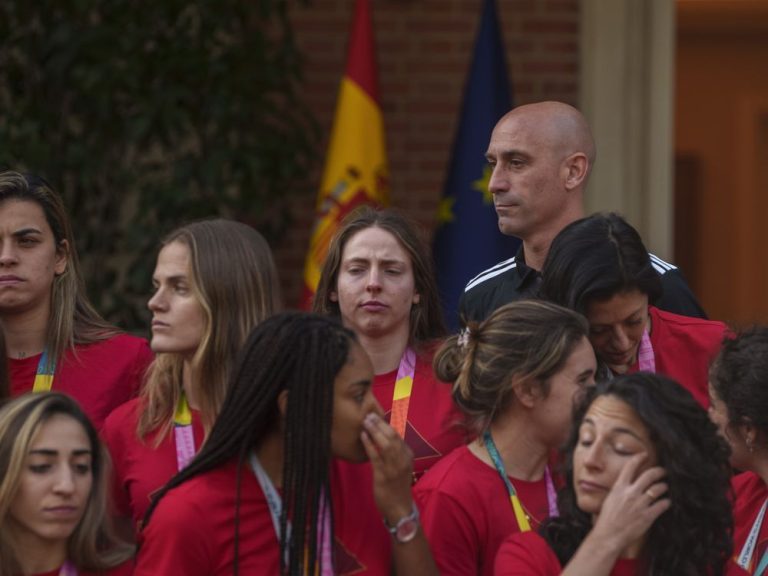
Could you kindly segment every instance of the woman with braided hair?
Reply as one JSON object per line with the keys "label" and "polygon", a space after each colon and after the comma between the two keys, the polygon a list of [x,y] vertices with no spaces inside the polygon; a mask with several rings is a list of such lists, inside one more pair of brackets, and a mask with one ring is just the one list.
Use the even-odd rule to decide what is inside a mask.
{"label": "woman with braided hair", "polygon": [[576,313],[553,304],[522,299],[499,308],[480,324],[470,322],[468,331],[448,339],[435,358],[435,371],[440,379],[453,383],[453,398],[474,424],[478,436],[476,440],[455,450],[430,469],[415,487],[415,495],[421,507],[424,527],[441,574],[463,576],[492,574],[494,557],[501,542],[511,533],[535,529],[549,516],[557,513],[554,482],[548,466],[550,456],[567,437],[574,394],[593,383],[596,366],[595,356],[587,338],[587,321]]}
{"label": "woman with braided hair", "polygon": [[[339,575],[357,573],[389,575],[391,563],[399,575],[435,574],[433,565],[411,496],[411,456],[400,436],[382,420],[381,409],[372,394],[373,366],[353,333],[334,320],[310,314],[294,312],[277,315],[261,323],[248,338],[232,376],[227,398],[204,446],[192,462],[159,492],[145,519],[135,576],[178,574],[204,576],[239,574]],[[356,462],[372,461],[373,485],[361,485],[355,478],[339,476],[335,458]],[[344,512],[344,497],[351,491],[372,491],[382,518],[359,508],[354,516]],[[391,549],[381,543],[389,540],[385,522],[398,542]]]}

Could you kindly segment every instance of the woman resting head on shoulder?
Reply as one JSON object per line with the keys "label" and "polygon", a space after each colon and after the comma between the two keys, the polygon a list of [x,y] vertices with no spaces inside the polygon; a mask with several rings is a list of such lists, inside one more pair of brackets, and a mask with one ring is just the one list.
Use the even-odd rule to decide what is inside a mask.
{"label": "woman resting head on shoulder", "polygon": [[511,533],[536,529],[549,515],[557,512],[555,485],[548,466],[551,454],[567,439],[575,395],[594,383],[595,355],[587,338],[588,328],[585,318],[571,310],[544,301],[520,300],[498,308],[482,323],[471,323],[463,333],[449,338],[435,356],[435,371],[442,380],[453,382],[453,398],[473,425],[478,438],[468,445],[458,448],[435,465],[413,489],[422,510],[424,527],[439,569],[444,576],[490,575],[498,546]]}
{"label": "woman resting head on shoulder", "polygon": [[717,353],[726,330],[722,322],[685,317],[660,310],[652,304],[662,295],[661,277],[655,268],[638,232],[622,217],[614,213],[597,213],[574,222],[565,227],[552,242],[542,272],[541,297],[584,314],[590,325],[590,338],[599,363],[612,374],[632,373],[639,370],[663,374],[678,382],[691,392],[704,408],[708,407],[707,374],[709,364]]}
{"label": "woman resting head on shoulder", "polygon": [[210,429],[222,405],[236,357],[251,330],[280,307],[276,270],[269,246],[259,232],[246,224],[224,219],[214,219],[192,223],[176,229],[163,240],[153,275],[154,293],[147,304],[152,314],[152,348],[156,355],[140,397],[116,409],[105,422],[104,437],[115,462],[114,498],[118,516],[132,519],[137,526],[149,505],[151,495],[188,463],[203,442],[206,430]]}
{"label": "woman resting head on shoulder", "polygon": [[74,400],[66,395],[52,392],[37,394],[28,394],[6,403],[0,411],[0,575],[19,575],[130,574],[126,561],[132,556],[133,548],[114,539],[108,523],[106,478],[109,466],[108,454],[101,446],[95,429]]}
{"label": "woman resting head on shoulder", "polygon": [[558,495],[559,517],[548,520],[539,532],[513,536],[502,545],[497,556],[495,575],[637,575],[718,575],[726,573],[732,551],[729,488],[728,448],[703,410],[686,390],[663,376],[641,372],[601,382],[588,392],[576,410],[572,431],[565,448],[566,485]]}
{"label": "woman resting head on shoulder", "polygon": [[[333,574],[337,550],[369,567],[370,574],[389,574],[388,536],[381,517],[393,527],[393,535],[400,540],[392,555],[399,574],[430,574],[431,559],[426,541],[420,531],[410,492],[411,456],[405,444],[381,418],[381,410],[371,392],[372,365],[353,333],[332,319],[291,311],[273,316],[256,327],[241,352],[225,402],[205,444],[194,460],[160,490],[146,516],[135,575],[183,574],[190,576],[237,574]],[[349,484],[342,491],[333,458],[356,462],[372,461],[373,485]],[[359,494],[372,491],[380,511],[367,517],[368,525],[351,533],[345,525],[346,517],[337,513],[340,507],[354,506],[357,518],[370,512],[356,504]]]}
{"label": "woman resting head on shoulder", "polygon": [[61,198],[43,179],[33,175],[7,171],[0,173],[0,238],[3,248],[0,258],[0,328],[7,358],[7,370],[0,370],[0,396],[15,396],[31,391],[59,390],[75,397],[98,430],[110,411],[136,394],[151,356],[145,340],[124,334],[101,318],[87,299],[71,226]]}
{"label": "woman resting head on shoulder", "polygon": [[768,326],[754,326],[724,340],[719,354],[710,369],[710,416],[731,448],[731,466],[745,473],[734,476],[732,483],[735,500],[733,507],[734,527],[734,557],[737,563],[751,574],[760,574],[768,564],[766,544],[768,540],[768,524],[763,517],[768,498],[768,398]]}
{"label": "woman resting head on shoulder", "polygon": [[373,390],[389,421],[415,453],[415,479],[452,449],[466,442],[466,434],[461,424],[462,417],[451,401],[449,387],[435,379],[431,369],[436,340],[444,336],[445,329],[429,247],[419,234],[417,225],[398,212],[390,209],[378,210],[366,206],[353,211],[343,222],[331,241],[314,300],[314,312],[340,319],[345,326],[354,331],[372,361],[375,375]]}

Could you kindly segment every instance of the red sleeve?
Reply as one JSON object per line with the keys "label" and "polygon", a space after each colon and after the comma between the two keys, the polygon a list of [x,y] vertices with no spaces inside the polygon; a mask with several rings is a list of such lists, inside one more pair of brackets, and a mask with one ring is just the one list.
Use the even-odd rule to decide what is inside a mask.
{"label": "red sleeve", "polygon": [[128,406],[123,405],[111,413],[107,418],[101,431],[102,438],[109,452],[112,461],[111,492],[113,511],[114,516],[131,518],[131,507],[127,489],[123,484],[122,479],[126,477],[126,471],[122,468],[126,461],[126,449],[124,438],[126,427],[130,427],[130,431],[135,431],[135,423],[130,422],[125,416]]}
{"label": "red sleeve", "polygon": [[503,542],[496,556],[494,568],[494,576],[556,576],[560,574],[562,569],[556,556],[544,539],[534,532],[514,533]]}
{"label": "red sleeve", "polygon": [[154,355],[147,341],[142,338],[136,352],[131,378],[131,383],[132,397],[137,396],[143,385],[147,371],[154,359]]}
{"label": "red sleeve", "polygon": [[422,517],[423,528],[431,547],[435,561],[442,576],[477,574],[479,565],[478,556],[482,548],[471,513],[449,495],[435,491],[426,498],[422,495],[418,497],[420,504],[424,506]]}
{"label": "red sleeve", "polygon": [[174,499],[171,493],[160,501],[151,519],[140,535],[136,566],[133,576],[167,576],[175,574],[190,576],[209,576],[215,572],[212,547],[215,535],[208,533],[204,512],[192,502]]}

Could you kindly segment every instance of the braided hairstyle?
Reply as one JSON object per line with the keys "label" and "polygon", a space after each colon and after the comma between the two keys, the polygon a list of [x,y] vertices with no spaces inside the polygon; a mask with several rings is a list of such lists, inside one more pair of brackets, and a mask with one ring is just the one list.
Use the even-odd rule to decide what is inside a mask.
{"label": "braided hairstyle", "polygon": [[[347,361],[351,345],[357,337],[336,320],[302,312],[286,312],[265,320],[252,331],[239,356],[222,409],[205,443],[197,456],[160,491],[147,512],[144,522],[148,523],[159,500],[170,490],[190,479],[221,466],[237,457],[239,472],[250,454],[281,423],[277,397],[284,391],[288,391],[284,425],[284,459],[280,532],[281,575],[304,575],[320,569],[318,518],[322,508],[331,515],[329,486],[330,442],[335,378]],[[235,547],[234,574],[238,575],[240,476],[238,472],[235,518]]]}

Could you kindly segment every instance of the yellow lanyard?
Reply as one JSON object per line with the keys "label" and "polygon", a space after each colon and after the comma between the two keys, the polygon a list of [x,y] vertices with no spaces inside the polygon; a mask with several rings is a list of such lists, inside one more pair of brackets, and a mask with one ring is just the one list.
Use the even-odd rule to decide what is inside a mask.
{"label": "yellow lanyard", "polygon": [[51,390],[54,378],[55,367],[55,363],[49,363],[47,349],[45,349],[42,354],[38,364],[33,386],[33,392],[47,392]]}

